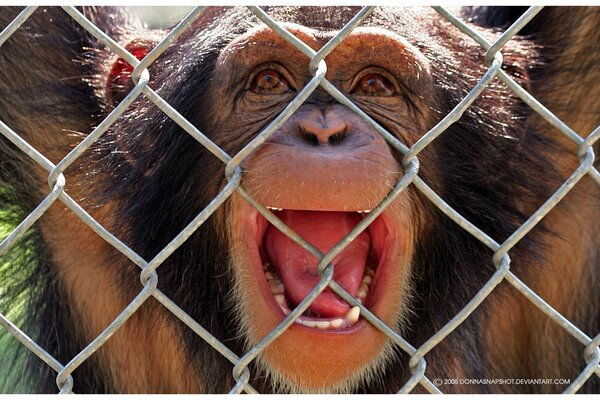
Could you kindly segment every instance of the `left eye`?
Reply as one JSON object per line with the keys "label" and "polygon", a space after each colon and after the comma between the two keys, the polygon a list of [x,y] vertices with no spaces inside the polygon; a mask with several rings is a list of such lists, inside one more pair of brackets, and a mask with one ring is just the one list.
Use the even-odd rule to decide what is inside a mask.
{"label": "left eye", "polygon": [[363,96],[386,97],[393,96],[396,92],[394,85],[386,78],[379,74],[371,73],[362,77],[355,87],[352,93],[358,95]]}
{"label": "left eye", "polygon": [[258,94],[275,95],[287,93],[292,91],[291,85],[282,74],[272,69],[268,69],[260,72],[254,78],[250,86],[251,91]]}

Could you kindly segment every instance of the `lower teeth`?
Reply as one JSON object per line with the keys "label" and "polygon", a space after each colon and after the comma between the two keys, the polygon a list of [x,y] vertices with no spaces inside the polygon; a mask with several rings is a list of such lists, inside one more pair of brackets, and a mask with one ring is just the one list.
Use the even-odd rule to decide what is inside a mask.
{"label": "lower teeth", "polygon": [[[360,317],[360,307],[354,306],[348,311],[344,317],[337,317],[332,319],[314,318],[309,319],[308,317],[300,316],[294,321],[297,323],[309,327],[324,330],[335,330],[350,327],[357,323]],[[291,313],[284,294],[286,288],[277,273],[269,269],[270,266],[267,262],[263,267],[265,271],[265,276],[271,288],[272,293],[276,301],[286,316]],[[374,274],[374,270],[370,268],[366,268],[365,273],[362,279],[356,298],[358,303],[363,304],[368,294],[369,286],[372,281]]]}

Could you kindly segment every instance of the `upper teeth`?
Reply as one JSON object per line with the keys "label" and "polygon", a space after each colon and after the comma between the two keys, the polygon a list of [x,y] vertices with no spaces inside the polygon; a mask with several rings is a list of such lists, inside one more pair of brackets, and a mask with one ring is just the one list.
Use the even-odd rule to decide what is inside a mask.
{"label": "upper teeth", "polygon": [[373,210],[359,210],[361,211],[357,211],[357,213],[369,213]]}
{"label": "upper teeth", "polygon": [[268,206],[265,207],[271,210],[277,211],[281,211],[284,209],[280,208],[279,208]]}
{"label": "upper teeth", "polygon": [[[344,317],[337,317],[329,319],[323,318],[311,318],[303,316],[296,317],[295,322],[308,327],[324,330],[333,329],[339,329],[345,327],[350,327],[357,323],[360,317],[360,307],[354,306],[348,311]],[[284,295],[285,287],[278,274],[272,270],[267,270],[270,266],[267,262],[264,266],[266,279],[270,285],[272,293],[276,301],[285,315],[289,315],[291,312]],[[374,275],[374,270],[370,268],[366,268],[363,278],[356,297],[357,301],[362,304],[367,296],[370,284]]]}

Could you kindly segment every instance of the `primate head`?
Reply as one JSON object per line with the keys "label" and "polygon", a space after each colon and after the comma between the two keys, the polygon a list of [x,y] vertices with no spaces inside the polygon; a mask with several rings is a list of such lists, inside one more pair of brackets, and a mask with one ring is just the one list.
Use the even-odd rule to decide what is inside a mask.
{"label": "primate head", "polygon": [[[267,140],[242,163],[242,185],[250,195],[321,252],[326,253],[380,203],[403,175],[402,158],[366,120],[346,108],[320,86]],[[152,86],[230,155],[234,155],[281,113],[311,79],[308,57],[244,9],[212,11],[151,67]],[[328,80],[373,119],[410,147],[454,107],[485,71],[484,53],[430,9],[396,10],[378,9],[335,48],[326,58]],[[222,243],[205,243],[218,249],[220,263],[200,261],[195,268],[213,271],[209,273],[189,270],[190,277],[200,274],[209,280],[230,273],[233,285],[222,300],[231,311],[236,331],[249,348],[267,336],[319,283],[318,260],[281,232],[236,193],[218,213],[214,227]],[[439,216],[413,188],[408,188],[364,231],[334,259],[334,281],[389,326],[406,333],[420,323],[413,310],[417,279],[435,270],[434,275],[454,274],[450,263],[432,266],[430,257],[442,256],[445,238],[431,244]],[[360,316],[360,308],[351,306],[328,288],[322,292],[295,323],[259,356],[259,365],[279,384],[294,390],[322,391],[353,390],[384,368],[394,355],[389,338]],[[166,178],[173,186],[168,197],[184,196],[186,203],[206,204],[227,183],[220,164],[170,122],[161,123],[150,117],[147,124],[135,119],[141,105],[124,124],[113,130],[116,141],[126,141],[133,167],[140,167],[148,186]],[[520,116],[513,94],[496,82],[487,90],[487,97],[472,108],[440,144],[423,153],[421,175],[441,193],[454,184],[452,197],[474,184],[470,174],[484,174],[490,160],[477,161],[473,142],[494,151],[494,147],[524,135],[516,118]],[[267,10],[287,30],[316,52],[335,36],[359,9],[275,8]],[[514,46],[507,50],[507,63],[525,77],[523,56],[510,58]],[[148,146],[165,150],[139,157]],[[192,286],[202,290],[202,283],[196,279]],[[113,80],[109,79],[107,88],[110,98]],[[197,252],[192,244],[184,251]],[[140,49],[135,39],[131,48]],[[505,205],[503,213],[514,211]],[[476,208],[491,205],[469,204]],[[424,297],[437,298],[435,292]]]}

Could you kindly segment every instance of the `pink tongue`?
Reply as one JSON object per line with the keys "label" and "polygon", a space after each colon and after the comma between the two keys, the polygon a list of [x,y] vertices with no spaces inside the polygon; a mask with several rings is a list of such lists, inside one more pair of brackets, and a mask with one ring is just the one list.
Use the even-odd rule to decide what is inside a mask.
{"label": "pink tongue", "polygon": [[[318,283],[320,279],[317,270],[318,260],[299,246],[273,226],[269,225],[264,239],[264,243],[270,263],[277,269],[284,283],[287,298],[295,305],[301,302]],[[324,253],[328,251],[336,244],[360,222],[361,218],[357,213],[337,212],[293,211],[286,210],[277,214],[280,219],[297,233]],[[356,295],[363,277],[370,246],[370,236],[365,230],[353,241],[334,260],[334,280],[352,295]],[[349,305],[329,289],[325,289],[315,300],[308,309],[322,317],[333,317],[346,315]]]}

